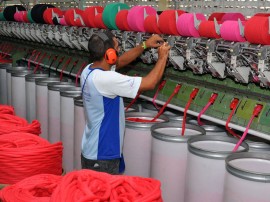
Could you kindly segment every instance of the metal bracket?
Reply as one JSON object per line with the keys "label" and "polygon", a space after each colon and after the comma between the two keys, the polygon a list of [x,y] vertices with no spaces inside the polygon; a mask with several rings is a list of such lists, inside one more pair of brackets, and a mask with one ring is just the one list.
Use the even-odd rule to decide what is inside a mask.
{"label": "metal bracket", "polygon": [[196,15],[197,14],[193,13],[194,19],[194,25],[197,30],[198,30],[199,26],[201,22],[201,20],[198,20]]}
{"label": "metal bracket", "polygon": [[244,36],[244,27],[240,19],[238,17],[238,24],[240,32],[240,34],[243,38]]}
{"label": "metal bracket", "polygon": [[81,16],[81,15],[76,13],[75,9],[73,10],[74,12],[74,19],[79,19],[82,25],[85,26],[85,24],[82,17]]}
{"label": "metal bracket", "polygon": [[217,21],[215,17],[214,19],[214,22],[215,30],[218,35],[220,35],[220,26]]}

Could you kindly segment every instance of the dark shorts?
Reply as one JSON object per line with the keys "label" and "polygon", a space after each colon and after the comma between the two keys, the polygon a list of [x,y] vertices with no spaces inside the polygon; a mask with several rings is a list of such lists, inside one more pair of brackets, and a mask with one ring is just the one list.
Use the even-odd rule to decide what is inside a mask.
{"label": "dark shorts", "polygon": [[82,169],[90,169],[95,171],[104,172],[111,174],[119,174],[119,171],[120,159],[104,160],[92,160],[86,159],[81,153],[81,161]]}

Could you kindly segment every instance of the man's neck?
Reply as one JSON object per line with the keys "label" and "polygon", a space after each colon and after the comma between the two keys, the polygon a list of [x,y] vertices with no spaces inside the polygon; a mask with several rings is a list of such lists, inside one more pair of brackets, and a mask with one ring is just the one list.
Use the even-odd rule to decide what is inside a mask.
{"label": "man's neck", "polygon": [[104,70],[105,71],[109,71],[111,68],[111,66],[104,61],[95,61],[91,67],[92,68],[100,68]]}

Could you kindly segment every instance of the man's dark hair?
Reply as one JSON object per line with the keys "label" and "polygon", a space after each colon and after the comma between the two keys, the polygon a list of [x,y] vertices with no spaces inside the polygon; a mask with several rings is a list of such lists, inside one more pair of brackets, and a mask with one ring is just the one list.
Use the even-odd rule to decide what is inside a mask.
{"label": "man's dark hair", "polygon": [[[114,48],[114,43],[113,39],[114,35],[108,30],[107,30],[103,32],[102,33],[100,37],[99,34],[100,33],[94,34],[90,37],[90,38],[88,42],[88,48],[90,55],[90,59],[91,57],[92,61],[101,61],[103,58],[107,49],[112,48]],[[103,35],[104,34],[105,34],[105,39],[104,39]]]}

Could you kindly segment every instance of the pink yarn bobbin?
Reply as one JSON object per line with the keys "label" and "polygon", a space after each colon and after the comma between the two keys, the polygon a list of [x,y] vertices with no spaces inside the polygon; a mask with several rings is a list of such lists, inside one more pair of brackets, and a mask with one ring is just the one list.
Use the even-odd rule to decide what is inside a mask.
{"label": "pink yarn bobbin", "polygon": [[64,26],[67,26],[67,24],[64,17],[62,18],[60,18],[59,23]]}
{"label": "pink yarn bobbin", "polygon": [[[194,37],[198,37],[200,36],[198,31],[196,27],[195,28],[194,18],[194,14],[192,13],[186,13],[179,16],[179,17],[177,21],[177,28],[178,32],[181,36]],[[196,13],[196,18],[200,21],[206,21],[206,19],[204,15],[200,13]]]}
{"label": "pink yarn bobbin", "polygon": [[[230,41],[241,42],[245,42],[246,40],[242,35],[241,37],[239,25],[238,21],[226,21],[222,23],[220,30],[221,37],[225,40]],[[243,26],[244,26],[243,22],[242,25]]]}
{"label": "pink yarn bobbin", "polygon": [[20,16],[20,11],[19,11],[15,13],[14,16],[15,21],[20,22],[21,22],[20,19],[21,19]]}
{"label": "pink yarn bobbin", "polygon": [[[135,6],[129,10],[128,14],[127,19],[129,26],[133,31],[144,32],[145,32],[144,23],[145,17],[146,17],[150,15],[156,15],[156,11],[153,7],[149,6]],[[145,15],[146,13],[146,16]]]}

